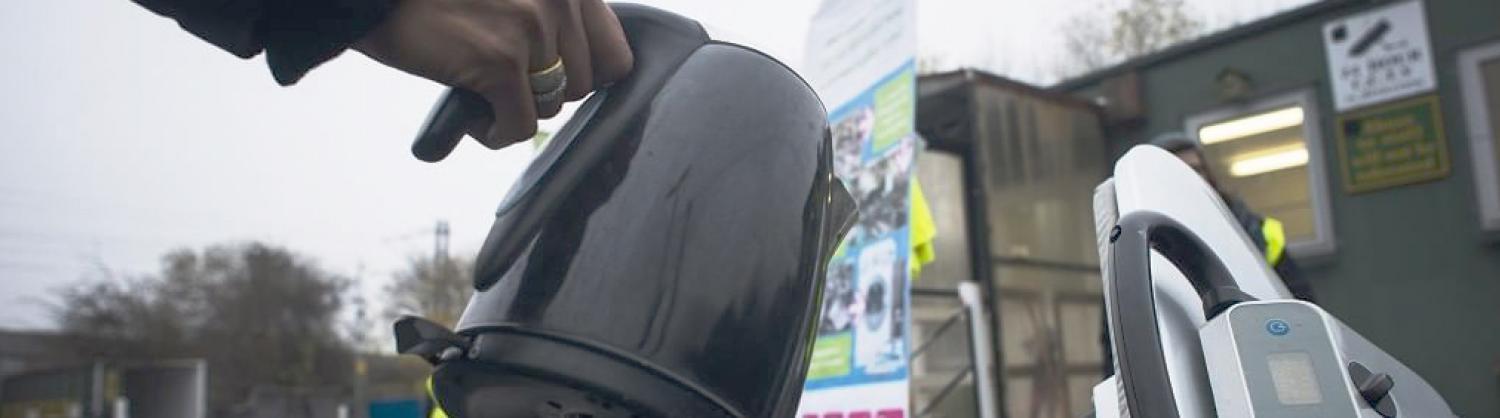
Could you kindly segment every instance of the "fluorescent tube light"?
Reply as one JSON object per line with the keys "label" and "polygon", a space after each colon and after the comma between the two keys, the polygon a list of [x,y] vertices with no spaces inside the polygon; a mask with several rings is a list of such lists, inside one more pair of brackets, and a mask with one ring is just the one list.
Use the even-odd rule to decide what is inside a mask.
{"label": "fluorescent tube light", "polygon": [[1306,165],[1310,159],[1307,149],[1299,143],[1293,146],[1281,147],[1266,151],[1253,153],[1231,159],[1230,174],[1235,177],[1246,177]]}
{"label": "fluorescent tube light", "polygon": [[1206,145],[1233,140],[1302,124],[1304,119],[1304,112],[1299,106],[1282,109],[1205,126],[1199,130],[1199,137],[1201,142]]}

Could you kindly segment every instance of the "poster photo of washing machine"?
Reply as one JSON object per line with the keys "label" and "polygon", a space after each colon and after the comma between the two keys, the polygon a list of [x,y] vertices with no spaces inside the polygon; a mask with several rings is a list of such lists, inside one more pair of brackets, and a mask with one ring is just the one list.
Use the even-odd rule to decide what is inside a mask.
{"label": "poster photo of washing machine", "polygon": [[828,280],[825,284],[820,322],[809,372],[808,388],[821,388],[904,380],[907,375],[907,358],[910,348],[908,331],[909,315],[909,257],[907,229],[903,227],[878,237],[867,238],[863,245],[853,246],[848,242],[829,264]]}
{"label": "poster photo of washing machine", "polygon": [[863,371],[867,375],[877,375],[893,372],[904,365],[904,341],[898,316],[902,310],[897,307],[901,283],[897,268],[900,261],[894,239],[882,239],[864,248],[859,257],[860,268],[858,297],[861,303],[858,320],[855,324],[855,368]]}

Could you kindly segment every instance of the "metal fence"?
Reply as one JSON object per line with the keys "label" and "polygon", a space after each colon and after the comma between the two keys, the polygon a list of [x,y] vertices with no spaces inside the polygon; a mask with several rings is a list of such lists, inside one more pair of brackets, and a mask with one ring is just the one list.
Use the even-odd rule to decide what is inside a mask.
{"label": "metal fence", "polygon": [[971,282],[961,282],[956,289],[913,289],[913,299],[915,348],[910,355],[913,368],[912,405],[915,418],[950,418],[965,417],[998,418],[997,393],[994,382],[994,362],[986,307],[978,286]]}

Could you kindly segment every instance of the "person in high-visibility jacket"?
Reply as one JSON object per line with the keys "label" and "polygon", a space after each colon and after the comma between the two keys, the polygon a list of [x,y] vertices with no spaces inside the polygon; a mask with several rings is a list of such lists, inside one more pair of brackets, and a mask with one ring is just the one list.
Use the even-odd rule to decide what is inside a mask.
{"label": "person in high-visibility jacket", "polygon": [[1263,254],[1267,262],[1280,277],[1295,298],[1311,302],[1315,302],[1312,288],[1293,259],[1286,251],[1286,235],[1282,223],[1277,219],[1263,216],[1254,212],[1241,200],[1225,192],[1215,180],[1201,145],[1195,140],[1178,131],[1158,136],[1152,140],[1151,144],[1171,152],[1192,168],[1216,190],[1224,201],[1237,221]]}

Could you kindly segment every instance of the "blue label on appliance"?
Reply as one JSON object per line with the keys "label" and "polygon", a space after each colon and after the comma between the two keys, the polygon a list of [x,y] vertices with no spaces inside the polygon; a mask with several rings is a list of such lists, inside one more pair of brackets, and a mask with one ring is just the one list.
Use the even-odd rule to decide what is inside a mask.
{"label": "blue label on appliance", "polygon": [[1266,323],[1266,329],[1272,336],[1284,336],[1290,332],[1290,328],[1289,324],[1282,320],[1278,319],[1272,319]]}

